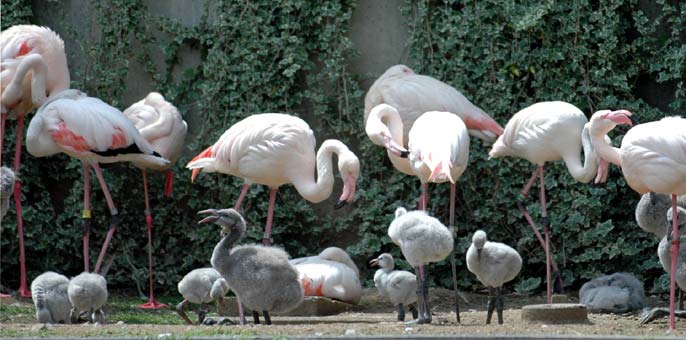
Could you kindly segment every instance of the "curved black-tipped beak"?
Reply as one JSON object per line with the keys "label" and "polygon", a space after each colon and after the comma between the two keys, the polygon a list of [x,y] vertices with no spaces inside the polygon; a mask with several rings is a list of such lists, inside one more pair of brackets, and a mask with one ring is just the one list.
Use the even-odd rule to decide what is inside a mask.
{"label": "curved black-tipped beak", "polygon": [[214,223],[219,220],[219,216],[217,215],[213,215],[211,216],[205,217],[205,218],[199,221],[198,220],[198,224],[203,224]]}
{"label": "curved black-tipped beak", "polygon": [[343,200],[340,200],[335,204],[334,209],[339,209],[343,207],[347,204],[347,201]]}
{"label": "curved black-tipped beak", "polygon": [[369,263],[372,267],[377,266],[378,266],[378,261],[379,263],[378,259],[372,259],[372,261],[371,259]]}
{"label": "curved black-tipped beak", "polygon": [[409,151],[405,150],[406,151],[401,151],[400,153],[400,157],[403,158],[408,158],[409,156]]}

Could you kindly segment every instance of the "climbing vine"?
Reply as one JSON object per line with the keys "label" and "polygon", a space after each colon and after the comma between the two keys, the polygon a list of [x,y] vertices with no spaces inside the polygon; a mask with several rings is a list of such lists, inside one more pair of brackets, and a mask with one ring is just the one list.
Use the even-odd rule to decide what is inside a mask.
{"label": "climbing vine", "polygon": [[[382,151],[367,140],[362,125],[364,93],[347,64],[357,53],[349,37],[356,1],[206,1],[198,23],[183,23],[152,11],[143,0],[90,1],[86,31],[67,22],[60,33],[68,42],[72,85],[121,109],[155,89],[178,107],[189,124],[186,150],[174,168],[176,179],[173,198],[162,197],[163,175],[150,174],[156,280],[157,290],[173,292],[177,281],[191,269],[206,266],[217,237],[216,228],[196,225],[198,209],[232,207],[242,183],[235,178],[218,174],[201,174],[194,184],[183,165],[238,120],[256,112],[286,112],[302,116],[313,128],[319,144],[326,138],[337,138],[349,145],[362,161],[362,172],[354,205],[333,211],[336,196],[318,205],[305,202],[290,185],[278,191],[273,237],[294,257],[314,253],[331,244],[347,248],[369,282],[371,271],[363,265],[382,250],[401,255],[385,233],[397,205],[414,206],[419,193],[416,181],[393,170]],[[600,108],[628,108],[645,122],[686,109],[686,7],[676,1],[659,1],[649,8],[634,0],[592,1],[407,1],[401,7],[409,25],[410,67],[448,82],[503,124],[513,113],[532,103],[545,100],[568,100],[589,114]],[[576,183],[561,163],[545,167],[556,259],[562,266],[566,284],[577,286],[596,274],[630,269],[653,286],[663,273],[654,255],[657,241],[636,228],[632,209],[639,196],[630,190],[615,167],[607,184],[596,186]],[[44,270],[56,270],[73,276],[82,269],[80,214],[83,188],[80,163],[63,155],[38,160],[25,153],[21,171],[29,280]],[[527,262],[516,289],[523,292],[540,290],[544,257],[529,227],[516,209],[516,196],[534,166],[515,159],[487,160],[488,145],[473,139],[469,168],[459,181],[457,254],[465,254],[473,230],[485,229],[491,238],[515,245]],[[111,248],[112,260],[107,278],[114,288],[147,290],[147,255],[141,172],[127,163],[104,167],[105,176],[122,218]],[[1,269],[3,286],[16,288],[18,268],[14,210],[3,221]],[[261,238],[266,218],[268,189],[254,185],[243,204],[244,213],[249,225],[247,242]],[[104,199],[94,179],[91,258],[96,258],[110,220]],[[2,6],[2,28],[33,20],[29,2],[10,1]],[[431,212],[447,220],[447,186],[436,185],[432,190]],[[431,270],[437,284],[447,286],[450,270],[446,260]],[[655,87],[664,90],[667,100],[657,103],[638,99]],[[2,155],[11,155],[14,125],[9,123]],[[533,216],[538,216],[538,201],[533,196],[526,202]],[[471,275],[460,275],[460,286],[472,287],[475,281]],[[63,3],[49,1],[43,8],[58,13]]]}

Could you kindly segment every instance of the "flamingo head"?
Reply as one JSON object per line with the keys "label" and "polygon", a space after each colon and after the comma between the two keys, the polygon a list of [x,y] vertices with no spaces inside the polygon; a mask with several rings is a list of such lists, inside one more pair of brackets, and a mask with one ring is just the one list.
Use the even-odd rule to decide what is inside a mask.
{"label": "flamingo head", "polygon": [[198,214],[209,215],[198,222],[198,224],[205,224],[214,223],[222,227],[221,235],[222,237],[230,233],[235,230],[243,234],[246,229],[246,223],[240,213],[233,209],[208,209],[197,212]]}
{"label": "flamingo head", "polygon": [[394,267],[394,261],[393,257],[389,254],[387,253],[383,253],[376,258],[371,260],[369,263],[372,267],[377,266],[381,267],[383,269],[387,269],[392,270]]}
{"label": "flamingo head", "polygon": [[591,129],[599,132],[606,133],[612,130],[616,125],[627,125],[632,126],[638,123],[631,112],[627,110],[618,110],[614,111],[608,110],[600,110],[593,114],[591,118]]}
{"label": "flamingo head", "polygon": [[360,165],[359,160],[355,154],[348,150],[339,154],[338,159],[338,167],[344,182],[342,193],[335,207],[336,209],[340,208],[354,200],[356,187],[356,182],[360,173]]}
{"label": "flamingo head", "polygon": [[[402,136],[403,132],[402,121],[399,113],[396,108],[387,104],[380,104],[371,109],[365,128],[365,132],[374,144],[385,147],[389,153],[398,157],[407,158],[409,154],[408,150],[402,145]],[[390,130],[389,126],[393,126],[394,132]]]}

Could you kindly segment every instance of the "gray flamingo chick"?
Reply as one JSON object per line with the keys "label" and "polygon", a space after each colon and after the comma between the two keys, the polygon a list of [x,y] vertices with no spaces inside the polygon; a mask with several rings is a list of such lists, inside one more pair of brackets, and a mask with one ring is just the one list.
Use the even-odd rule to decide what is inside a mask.
{"label": "gray flamingo chick", "polygon": [[[297,307],[303,300],[303,290],[298,280],[298,272],[288,261],[288,255],[283,249],[276,247],[267,247],[260,245],[242,245],[234,246],[244,234],[246,229],[246,223],[242,216],[234,209],[209,209],[198,213],[211,215],[198,222],[200,224],[214,223],[222,227],[223,239],[215,246],[211,260],[212,266],[225,278],[240,302],[253,311],[253,316],[255,323],[259,323],[258,311],[262,311],[266,325],[272,324],[269,313],[285,313]],[[245,324],[245,320],[241,317],[241,324]]]}
{"label": "gray flamingo chick", "polygon": [[105,323],[105,316],[102,308],[106,302],[108,297],[107,283],[104,277],[96,273],[92,273],[84,272],[75,277],[70,280],[68,288],[68,296],[72,305],[71,316],[72,323],[77,323],[81,311],[88,311],[89,322],[93,322]]}
{"label": "gray flamingo chick", "polygon": [[176,306],[177,313],[189,324],[193,324],[186,314],[184,310],[188,303],[201,304],[197,312],[198,316],[198,323],[201,324],[205,319],[206,312],[203,304],[215,301],[219,304],[223,304],[223,297],[229,292],[230,288],[225,279],[214,268],[201,268],[193,270],[184,276],[177,286],[179,292],[185,299]]}
{"label": "gray flamingo chick", "polygon": [[0,168],[0,219],[1,221],[9,209],[10,197],[12,195],[15,183],[16,177],[13,171],[9,168],[4,166]]}
{"label": "gray flamingo chick", "polygon": [[490,324],[494,308],[497,309],[498,320],[498,324],[503,324],[503,305],[502,288],[503,284],[510,281],[516,277],[520,271],[522,266],[522,259],[516,250],[505,244],[497,242],[488,242],[486,232],[479,230],[474,233],[472,239],[472,243],[468,249],[466,255],[466,261],[468,270],[476,275],[477,279],[488,288],[489,292],[488,310],[486,323]]}
{"label": "gray flamingo chick", "polygon": [[416,308],[417,298],[416,290],[417,286],[417,282],[416,275],[404,270],[394,270],[394,259],[389,253],[383,253],[377,258],[370,261],[370,265],[381,267],[375,272],[374,279],[375,286],[381,295],[390,301],[397,309],[397,321],[405,321],[405,311],[404,306],[408,306],[412,314],[414,319],[418,319],[418,312]]}
{"label": "gray flamingo chick", "polygon": [[[660,194],[653,192],[648,192],[650,193],[643,194],[636,206],[635,213],[635,219],[640,228],[647,232],[654,234],[659,238],[662,238],[665,234],[665,228],[671,227],[671,224],[668,225],[666,213],[672,206],[670,195]],[[677,201],[677,205],[683,208],[686,208],[686,196],[680,196]]]}
{"label": "gray flamingo chick", "polygon": [[451,231],[437,219],[428,215],[425,211],[414,211],[408,212],[404,207],[398,207],[395,212],[395,218],[389,227],[388,234],[392,241],[399,246],[405,258],[418,272],[417,290],[419,317],[411,323],[431,323],[432,319],[429,301],[427,275],[424,267],[428,264],[441,261],[447,257],[453,250],[454,241]]}
{"label": "gray flamingo chick", "polygon": [[36,310],[36,318],[39,323],[64,323],[68,324],[71,323],[70,316],[71,304],[69,300],[68,293],[69,280],[66,276],[50,271],[43,273],[34,279],[31,284],[31,291],[32,297]]}

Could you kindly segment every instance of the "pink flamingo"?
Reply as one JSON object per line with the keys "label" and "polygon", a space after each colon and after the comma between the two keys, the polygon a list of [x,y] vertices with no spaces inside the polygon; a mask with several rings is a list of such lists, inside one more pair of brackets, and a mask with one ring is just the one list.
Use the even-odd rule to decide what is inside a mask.
{"label": "pink flamingo", "polygon": [[[356,181],[359,176],[359,160],[342,142],[332,139],[324,141],[315,156],[316,141],[313,133],[308,124],[300,118],[286,114],[272,113],[251,115],[230,127],[215,144],[202,152],[190,161],[186,167],[192,170],[192,181],[196,178],[199,172],[218,172],[240,177],[245,181],[234,208],[238,210],[249,188],[252,183],[267,185],[270,189],[268,214],[264,236],[262,241],[266,246],[271,243],[270,238],[276,194],[280,185],[292,183],[301,196],[310,202],[319,203],[330,196],[333,188],[332,154],[336,153],[338,157],[338,167],[343,179],[343,190],[336,207],[339,208],[354,199]],[[245,321],[242,307],[239,302],[239,312],[242,325]],[[313,177],[315,165],[317,169],[317,178]]]}
{"label": "pink flamingo", "polygon": [[[365,126],[368,121],[373,108],[380,104],[385,103],[396,109],[399,113],[402,124],[399,124],[402,135],[401,141],[408,142],[409,132],[416,120],[423,114],[430,111],[441,111],[450,112],[460,117],[468,129],[469,134],[486,141],[493,141],[503,132],[503,128],[484,111],[470,102],[464,95],[450,85],[429,76],[416,74],[413,70],[404,65],[396,65],[391,67],[375,81],[367,93],[365,99]],[[386,147],[389,158],[396,169],[408,175],[415,175],[411,165],[404,152],[407,145],[402,143],[398,144],[393,140],[399,132],[392,131],[394,136],[382,135],[384,141],[381,145]]]}
{"label": "pink flamingo", "polygon": [[[170,197],[172,192],[173,174],[170,169],[172,164],[179,158],[183,149],[187,129],[187,125],[176,107],[165,100],[163,96],[156,92],[151,92],[142,100],[132,105],[122,113],[133,123],[140,133],[162,157],[171,161],[168,165],[151,169],[166,172],[165,189],[165,195]],[[147,163],[133,162],[142,170],[145,201],[145,214],[148,236],[149,278],[150,294],[148,302],[138,306],[144,309],[159,309],[167,306],[166,304],[158,303],[154,297],[152,258],[152,218],[148,195],[146,168],[151,165]]]}
{"label": "pink flamingo", "polygon": [[[522,189],[521,196],[518,200],[518,207],[525,217],[545,251],[546,255],[547,301],[551,304],[551,265],[554,272],[556,289],[562,290],[562,282],[557,265],[550,255],[549,219],[547,213],[544,180],[544,163],[563,159],[573,179],[586,184],[597,175],[596,182],[605,181],[607,173],[607,163],[599,162],[590,141],[588,121],[583,112],[573,105],[565,102],[555,101],[537,103],[521,110],[514,115],[507,123],[504,132],[493,145],[489,153],[490,158],[509,156],[523,158],[537,165],[526,185]],[[545,242],[541,236],[536,225],[522,202],[527,195],[537,176],[540,176],[540,194],[541,214],[544,226]],[[584,161],[581,165],[580,152],[583,146]]]}
{"label": "pink flamingo", "polygon": [[[1,103],[0,122],[0,160],[6,119],[9,113],[10,118],[17,118],[15,154],[13,170],[17,175],[20,167],[23,128],[25,115],[44,103],[46,97],[68,88],[70,80],[63,40],[54,32],[48,28],[30,25],[17,25],[0,32],[0,53],[1,57],[0,88]],[[14,197],[19,241],[20,263],[20,287],[18,291],[19,295],[25,297],[30,297],[31,293],[27,286],[26,276],[21,198],[21,183],[17,180],[14,189]],[[43,91],[33,91],[32,84],[38,85]],[[44,84],[35,84],[40,82]]]}
{"label": "pink flamingo", "polygon": [[679,248],[677,196],[686,194],[686,119],[679,117],[667,117],[657,121],[637,125],[629,130],[624,137],[620,148],[613,147],[606,142],[606,134],[617,125],[633,125],[632,113],[625,110],[612,111],[605,110],[594,113],[590,122],[590,135],[591,141],[600,157],[620,167],[628,185],[641,195],[650,192],[672,195],[672,217],[673,238],[671,245],[670,298],[670,316],[669,327],[671,331],[675,329],[674,309],[675,305],[675,275]]}
{"label": "pink flamingo", "polygon": [[[469,137],[467,128],[463,121],[455,114],[448,112],[431,111],[425,113],[416,119],[409,133],[408,146],[409,150],[408,161],[413,174],[420,179],[422,190],[419,206],[421,210],[427,210],[428,202],[428,183],[438,183],[451,182],[450,198],[449,226],[454,227],[456,181],[466,169],[469,158]],[[393,107],[387,104],[381,104],[373,107],[367,118],[366,129],[367,136],[376,144],[388,147],[389,155],[396,157],[402,152],[403,138],[402,130],[403,128],[400,113]],[[460,322],[456,276],[455,257],[454,250],[451,254],[451,260],[455,293],[455,306],[457,321]],[[419,276],[420,280],[424,278],[423,274]]]}
{"label": "pink flamingo", "polygon": [[84,233],[83,238],[85,271],[89,272],[90,189],[90,166],[94,169],[106,199],[112,218],[111,224],[95,267],[95,272],[100,272],[101,265],[112,237],[119,222],[119,216],[101,172],[98,163],[109,163],[123,161],[135,162],[147,168],[152,168],[168,166],[169,161],[159,156],[122,112],[98,99],[88,96],[79,90],[65,90],[51,97],[38,111],[30,123],[27,132],[27,151],[35,157],[42,157],[63,153],[83,161],[84,179]]}

